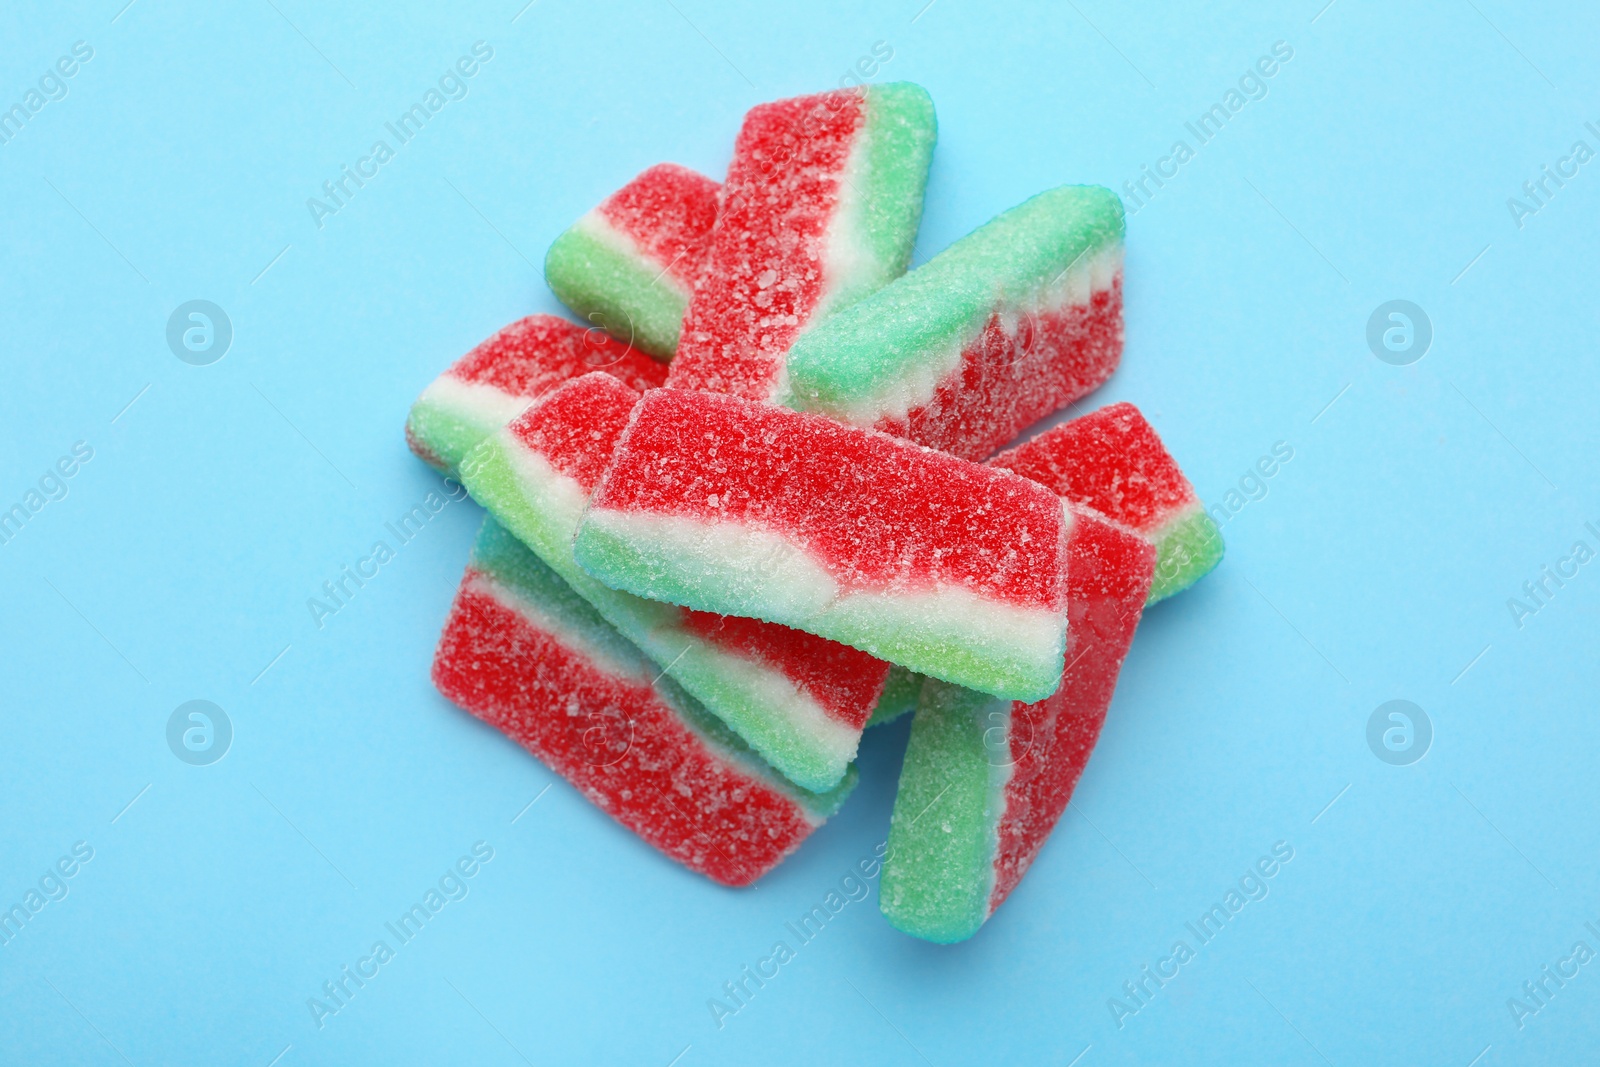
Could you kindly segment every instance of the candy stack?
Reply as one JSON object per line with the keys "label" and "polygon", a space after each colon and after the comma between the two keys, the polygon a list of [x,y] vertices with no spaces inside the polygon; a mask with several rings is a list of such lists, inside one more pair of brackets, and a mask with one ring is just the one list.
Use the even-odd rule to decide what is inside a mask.
{"label": "candy stack", "polygon": [[539,314],[510,325],[451,366],[414,404],[405,432],[414,452],[461,481],[488,513],[438,647],[432,674],[441,694],[516,740],[638,838],[723,885],[746,886],[787,857],[850,793],[864,728],[914,713],[884,860],[879,907],[899,930],[940,943],[970,938],[1016,887],[1065,810],[1101,730],[1142,612],[1217,566],[1223,542],[1189,482],[1136,407],[1114,403],[1000,452],[1026,430],[1105,383],[1123,356],[1123,209],[1116,195],[1098,186],[1059,186],[1008,210],[907,274],[935,138],[933,105],[921,87],[901,82],[765,103],[748,112],[722,184],[671,163],[648,168],[557,237],[545,261],[549,287],[584,323]]}

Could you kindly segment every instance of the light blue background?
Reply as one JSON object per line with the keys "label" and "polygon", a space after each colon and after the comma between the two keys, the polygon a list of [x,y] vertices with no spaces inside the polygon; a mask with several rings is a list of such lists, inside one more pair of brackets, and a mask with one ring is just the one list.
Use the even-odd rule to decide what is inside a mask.
{"label": "light blue background", "polygon": [[[295,0],[14,5],[0,21],[0,105],[9,106],[79,39],[95,56],[0,152],[3,508],[81,439],[95,456],[0,552],[1,904],[10,905],[80,839],[95,856],[0,954],[0,1062],[23,1064],[680,1063],[1027,1063],[1538,1064],[1591,1055],[1600,1039],[1600,962],[1590,963],[1519,1030],[1505,1002],[1599,923],[1594,637],[1600,565],[1589,564],[1519,629],[1505,603],[1597,522],[1596,220],[1600,162],[1592,162],[1519,230],[1505,202],[1600,120],[1600,21],[1589,4],[1377,3],[980,4],[959,0],[794,5],[760,14],[703,0],[370,5],[360,12]],[[1267,87],[1129,223],[1125,365],[1089,403],[1137,401],[1213,504],[1280,441],[1295,455],[1225,527],[1228,558],[1201,586],[1147,615],[1103,737],[1069,812],[1022,887],[972,942],[942,949],[900,936],[868,901],[852,904],[719,1031],[706,1006],[885,836],[905,726],[868,735],[855,799],[756,890],[722,890],[656,857],[524,753],[444,702],[428,684],[429,657],[480,516],[473,504],[452,504],[319,631],[305,603],[440,481],[406,452],[400,430],[409,402],[444,365],[508,320],[558,307],[541,282],[542,251],[564,226],[642,167],[667,158],[720,175],[742,112],[757,101],[830,87],[880,40],[894,52],[877,77],[927,85],[941,119],[918,260],[1002,209],[1054,183],[1134,179],[1279,39],[1295,51]],[[478,840],[495,850],[471,887],[319,1030],[306,1004]],[[480,38],[495,54],[454,101],[319,230],[304,205]],[[1295,858],[1149,1005],[1118,1029],[1106,1004],[1280,839]],[[1419,703],[1435,726],[1431,752],[1407,768],[1380,763],[1364,739],[1372,709],[1395,697]],[[1366,348],[1367,316],[1393,297],[1422,305],[1436,336],[1420,363],[1390,367]],[[168,314],[191,298],[225,307],[236,336],[220,363],[191,367],[165,346]],[[167,749],[167,716],[197,697],[224,707],[236,734],[222,762],[192,768]]]}

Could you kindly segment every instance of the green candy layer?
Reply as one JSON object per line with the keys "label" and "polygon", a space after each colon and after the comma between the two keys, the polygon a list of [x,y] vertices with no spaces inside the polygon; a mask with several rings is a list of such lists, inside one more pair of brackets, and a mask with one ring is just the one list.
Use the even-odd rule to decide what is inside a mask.
{"label": "green candy layer", "polygon": [[499,428],[499,423],[471,418],[451,407],[422,398],[413,405],[407,418],[406,431],[408,439],[419,443],[440,462],[429,462],[446,474],[453,474],[457,466],[476,445]]}
{"label": "green candy layer", "polygon": [[1009,717],[1010,703],[932,680],[924,689],[906,751],[891,822],[880,888],[880,909],[892,925],[908,934],[938,943],[951,943],[971,937],[987,919],[995,879],[994,864],[1009,761],[984,741],[995,725],[994,712]]}
{"label": "green candy layer", "polygon": [[899,665],[891,665],[883,692],[866,724],[867,727],[883,725],[897,720],[907,713],[914,710],[925,678]]}
{"label": "green candy layer", "polygon": [[1210,515],[1201,508],[1161,533],[1156,539],[1158,554],[1154,580],[1146,600],[1148,605],[1187,589],[1217,566],[1223,557],[1225,548],[1221,533]]}
{"label": "green candy layer", "polygon": [[754,575],[711,574],[674,553],[671,546],[654,543],[629,532],[614,530],[590,513],[573,542],[576,560],[585,572],[614,589],[624,589],[649,600],[693,606],[701,610],[765,620],[797,628],[851,646],[908,669],[988,693],[1026,702],[1045,699],[1059,687],[1065,643],[1065,626],[1056,628],[1055,645],[1049,656],[1019,650],[986,634],[976,634],[970,624],[942,619],[935,625],[922,615],[915,603],[904,603],[891,594],[861,597],[829,608],[824,614],[792,613],[775,601],[773,590],[782,583]]}
{"label": "green candy layer", "polygon": [[867,87],[862,148],[866,154],[846,177],[849,183],[840,191],[844,208],[851,213],[846,221],[863,256],[848,282],[830,294],[825,308],[819,310],[816,321],[863,299],[903,275],[910,262],[924,204],[924,189],[937,133],[937,123],[932,99],[924,88],[908,81]]}
{"label": "green candy layer", "polygon": [[559,236],[548,251],[544,266],[546,282],[558,298],[584,320],[599,326],[613,337],[658,358],[669,361],[677,348],[680,326],[687,302],[685,296],[645,264],[593,233],[590,227],[603,224],[582,220]]}

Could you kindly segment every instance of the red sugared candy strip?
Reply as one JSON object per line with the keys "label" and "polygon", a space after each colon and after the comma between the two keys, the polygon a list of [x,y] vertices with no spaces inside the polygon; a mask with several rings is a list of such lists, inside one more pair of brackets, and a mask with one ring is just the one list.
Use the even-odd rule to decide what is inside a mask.
{"label": "red sugared candy strip", "polygon": [[1071,519],[1054,493],[1019,476],[951,457],[875,431],[840,425],[825,417],[722,396],[667,388],[646,393],[586,514],[573,547],[579,565],[607,585],[647,597],[720,613],[767,619],[840,641],[916,671],[1014,699],[1043,699],[1059,685],[1065,636],[1064,546]]}
{"label": "red sugared candy strip", "polygon": [[1098,737],[1148,593],[1156,557],[1155,547],[1139,535],[1085,512],[1074,516],[1067,568],[1069,614],[1067,662],[1058,692],[1040,703],[1008,702],[933,680],[925,683],[901,771],[880,895],[880,909],[899,930],[945,944],[971,937],[1016,886],[1064,811]]}
{"label": "red sugared candy strip", "polygon": [[558,297],[586,321],[603,326],[614,336],[664,360],[673,357],[684,313],[709,251],[711,231],[717,215],[720,187],[711,179],[676,164],[664,163],[647,169],[574,224],[552,244],[545,261],[545,278]]}
{"label": "red sugared candy strip", "polygon": [[783,354],[815,322],[879,289],[906,270],[920,219],[924,186],[936,134],[933,106],[925,90],[911,83],[891,83],[777,101],[754,107],[747,115],[736,142],[707,263],[688,305],[670,380],[673,387],[727,393],[753,399],[772,399],[783,391]]}

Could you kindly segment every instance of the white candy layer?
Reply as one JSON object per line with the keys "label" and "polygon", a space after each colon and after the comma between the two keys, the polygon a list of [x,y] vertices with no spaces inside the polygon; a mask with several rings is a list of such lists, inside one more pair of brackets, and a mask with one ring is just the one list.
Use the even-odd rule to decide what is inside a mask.
{"label": "white candy layer", "polygon": [[432,382],[419,397],[418,404],[444,410],[454,417],[481,427],[485,437],[512,421],[531,403],[530,398],[511,394],[495,386],[465,381],[450,374],[444,374]]}
{"label": "white candy layer", "polygon": [[575,479],[556,470],[542,454],[527,447],[507,429],[498,436],[497,443],[511,466],[518,491],[537,522],[540,543],[531,545],[546,563],[565,577],[576,567],[571,560],[571,544],[588,502],[588,495]]}
{"label": "white candy layer", "polygon": [[[936,648],[967,648],[991,664],[1013,664],[1022,671],[1053,658],[1058,665],[1064,649],[1063,617],[1057,612],[1014,605],[980,595],[959,585],[946,585],[915,592],[845,591],[805,547],[775,532],[731,521],[713,523],[676,516],[592,509],[584,520],[604,536],[626,543],[639,556],[638,569],[668,576],[663,595],[675,592],[717,611],[771,620],[831,638],[942,678]],[[929,657],[912,663],[903,656],[905,648],[915,645]]]}
{"label": "white candy layer", "polygon": [[871,276],[882,271],[865,241],[864,199],[861,190],[867,186],[867,174],[870,157],[865,114],[862,127],[857,131],[840,177],[836,206],[824,236],[824,282],[819,301],[812,315],[812,321],[819,322],[838,309],[834,305],[858,293]]}
{"label": "white candy layer", "polygon": [[590,511],[587,521],[597,529],[627,543],[650,570],[670,571],[672,584],[688,587],[700,601],[730,605],[728,613],[780,621],[812,619],[824,615],[838,599],[841,591],[829,572],[798,544],[777,533],[730,521],[710,523],[700,519],[597,508]]}

